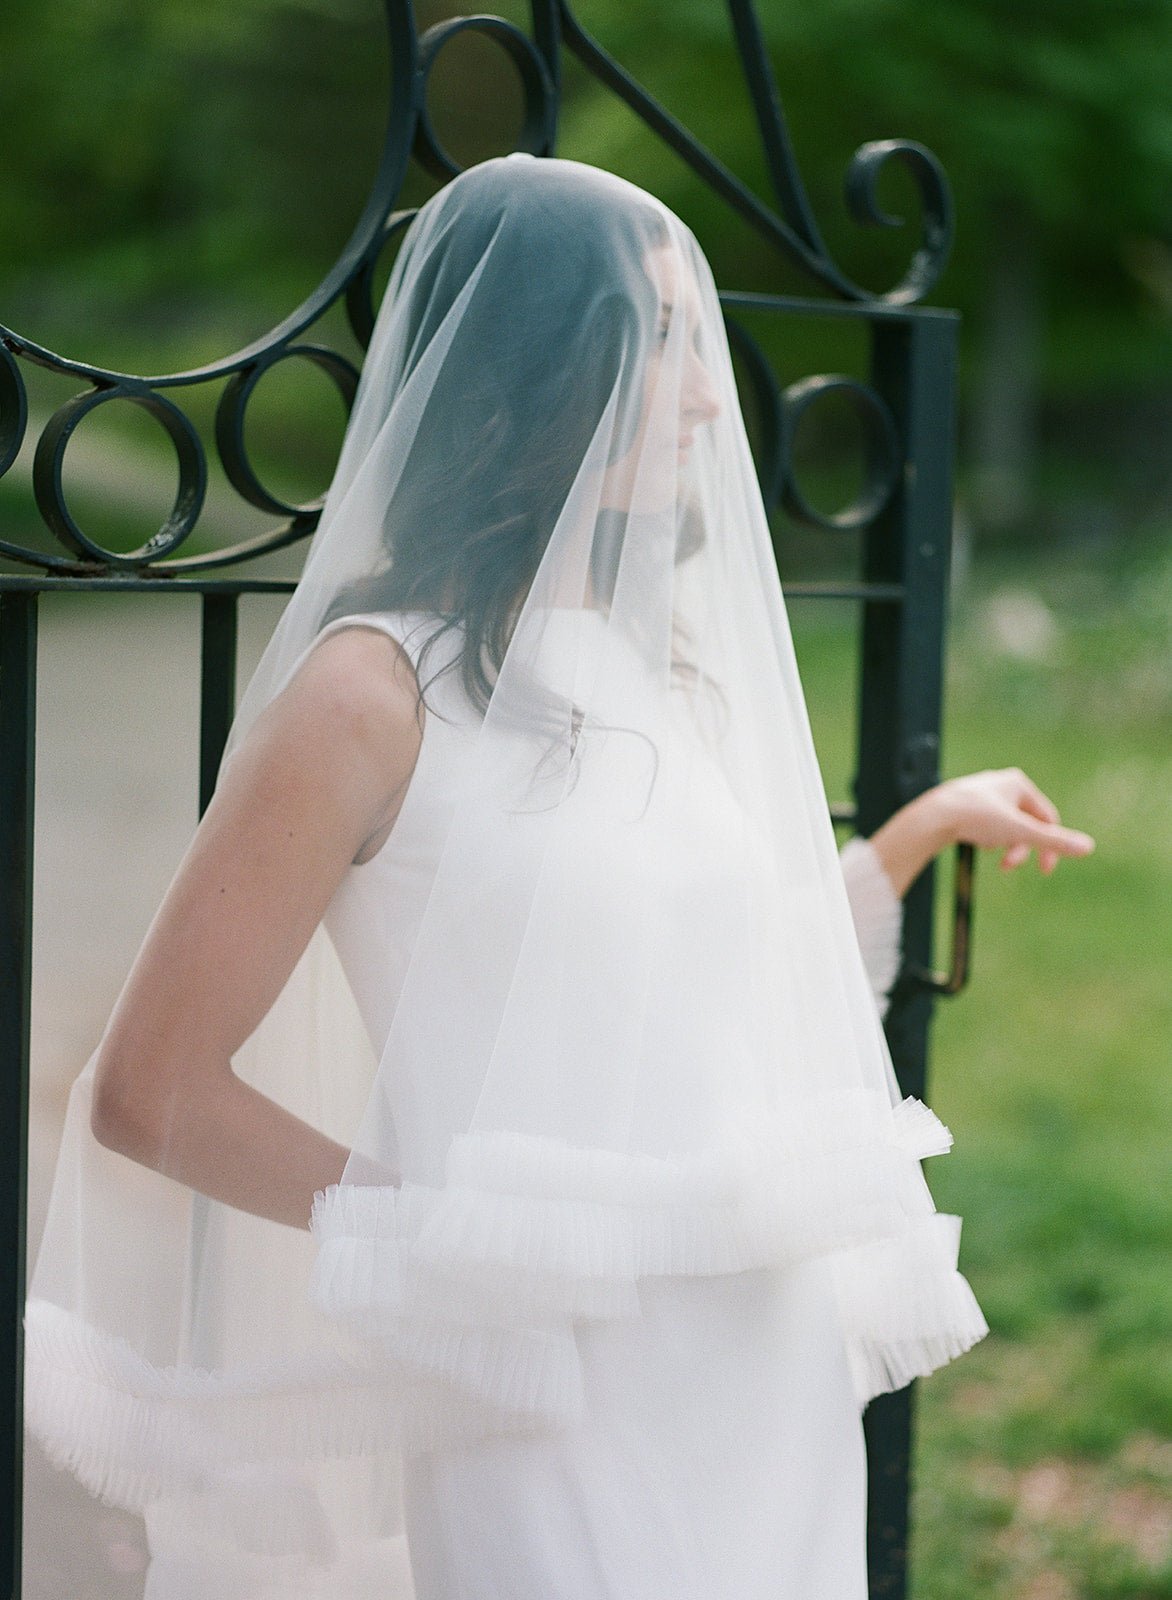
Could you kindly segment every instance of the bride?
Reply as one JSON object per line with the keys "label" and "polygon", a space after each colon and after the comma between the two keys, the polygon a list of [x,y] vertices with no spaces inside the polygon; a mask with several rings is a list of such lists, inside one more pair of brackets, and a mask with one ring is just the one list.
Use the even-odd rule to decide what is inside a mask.
{"label": "bride", "polygon": [[968,1349],[987,1329],[957,1262],[959,1219],[936,1213],[919,1161],[950,1148],[950,1132],[896,1084],[879,1017],[898,962],[900,898],[934,855],[958,840],[1052,868],[1093,846],[1016,767],[939,783],[838,856],[710,272],[690,232],[656,200],[621,180],[577,163],[509,156],[467,171],[420,209],[395,263],[335,476],[302,576],[240,704],[216,792],[145,940],[96,1052],[76,1082],[26,1316],[28,1422],[53,1457],[103,1497],[144,1513],[150,1542],[149,1600],[318,1596],[339,1600],[865,1600],[863,1406]]}

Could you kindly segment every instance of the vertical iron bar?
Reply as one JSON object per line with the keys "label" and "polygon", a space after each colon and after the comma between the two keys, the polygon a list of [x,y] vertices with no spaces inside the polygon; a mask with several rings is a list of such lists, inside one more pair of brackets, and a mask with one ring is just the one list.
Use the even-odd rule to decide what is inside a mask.
{"label": "vertical iron bar", "polygon": [[37,592],[0,594],[0,883],[4,897],[0,938],[0,1202],[0,1377],[4,1422],[0,1435],[0,1491],[3,1497],[0,1532],[0,1591],[18,1600],[21,1590],[23,1487],[23,1323],[26,1269],[28,1089],[31,1001],[33,837],[35,757]]}
{"label": "vertical iron bar", "polygon": [[795,161],[787,124],[755,0],[729,0],[730,18],[747,87],[751,97],[774,193],[781,202],[782,215],[787,223],[811,249],[825,253],[816,223]]}
{"label": "vertical iron bar", "polygon": [[225,743],[234,714],[238,631],[238,597],[236,593],[204,593],[202,600],[201,633],[201,687],[199,813],[201,818],[212,796]]}
{"label": "vertical iron bar", "polygon": [[[938,781],[946,614],[951,534],[957,318],[949,313],[929,311],[899,322],[876,319],[872,324],[871,381],[890,406],[904,446],[904,482],[885,513],[868,532],[862,557],[867,581],[901,581],[906,594],[902,606],[865,604],[860,653],[858,764],[855,785],[859,831],[869,835],[898,807]],[[906,1600],[914,1384],[900,1392],[875,1398],[864,1417],[869,1459],[868,1556],[871,1600]],[[924,1096],[934,996],[902,978],[895,986],[886,1022],[887,1039],[903,1094]],[[904,897],[903,962],[931,966],[934,872],[930,865]]]}

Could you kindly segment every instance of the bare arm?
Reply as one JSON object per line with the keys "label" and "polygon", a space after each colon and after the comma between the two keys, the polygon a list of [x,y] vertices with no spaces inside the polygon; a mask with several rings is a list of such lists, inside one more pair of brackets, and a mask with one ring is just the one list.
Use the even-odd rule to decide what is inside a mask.
{"label": "bare arm", "polygon": [[901,899],[926,866],[940,851],[958,842],[969,842],[983,849],[1003,849],[1002,868],[1018,867],[1036,847],[1040,870],[1049,875],[1061,856],[1085,856],[1095,845],[1090,835],[1060,825],[1058,808],[1018,767],[972,773],[939,783],[899,809],[869,839],[897,894]]}
{"label": "bare arm", "polygon": [[395,640],[369,627],[340,629],[314,649],[286,689],[266,708],[231,761],[149,930],[98,1048],[92,1125],[99,1142],[232,1206],[298,1227],[307,1227],[313,1194],[341,1178],[348,1151],[240,1080],[231,1069],[231,1057],[261,1022],[305,949],[347,868],[385,838],[406,792],[420,744],[415,676]]}

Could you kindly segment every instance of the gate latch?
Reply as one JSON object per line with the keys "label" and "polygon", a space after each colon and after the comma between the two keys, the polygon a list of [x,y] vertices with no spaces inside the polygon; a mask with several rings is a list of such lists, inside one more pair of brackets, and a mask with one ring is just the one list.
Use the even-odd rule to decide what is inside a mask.
{"label": "gate latch", "polygon": [[972,843],[962,842],[957,844],[954,884],[952,927],[952,949],[949,969],[945,972],[936,972],[917,964],[910,964],[905,970],[906,977],[920,988],[939,995],[954,996],[964,988],[969,979],[973,913],[972,897],[977,851]]}

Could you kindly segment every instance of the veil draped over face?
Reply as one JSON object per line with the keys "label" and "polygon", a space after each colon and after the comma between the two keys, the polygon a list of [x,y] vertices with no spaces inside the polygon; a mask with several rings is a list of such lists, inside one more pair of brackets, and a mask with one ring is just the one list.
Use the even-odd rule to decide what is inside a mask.
{"label": "veil draped over face", "polygon": [[340,1546],[395,1536],[394,1479],[402,1454],[462,1439],[572,1427],[584,1407],[574,1334],[580,1321],[639,1317],[641,1284],[652,1277],[723,1274],[825,1258],[831,1271],[859,1404],[955,1357],[987,1330],[957,1263],[958,1219],[936,1213],[919,1159],[949,1149],[951,1136],[919,1100],[901,1097],[857,943],[711,273],[690,231],[659,202],[618,178],[572,162],[514,156],[470,169],[423,206],[405,236],[379,316],[338,466],[300,581],[242,699],[225,764],[322,635],[349,617],[418,613],[426,752],[441,687],[466,710],[449,731],[461,749],[438,852],[378,1039],[363,1025],[326,925],[319,926],[277,1004],[233,1062],[237,1072],[352,1150],[342,1181],[316,1197],[309,1234],[229,1210],[99,1148],[88,1129],[89,1067],[78,1081],[27,1317],[29,1420],[55,1456],[110,1499],[148,1511],[161,1597],[196,1593],[192,1549],[251,1575],[216,1592],[245,1595],[316,1564],[333,1572],[332,1596],[366,1592],[337,1578]]}

